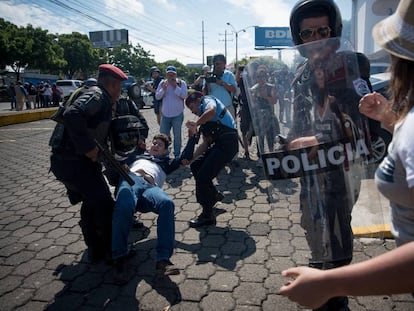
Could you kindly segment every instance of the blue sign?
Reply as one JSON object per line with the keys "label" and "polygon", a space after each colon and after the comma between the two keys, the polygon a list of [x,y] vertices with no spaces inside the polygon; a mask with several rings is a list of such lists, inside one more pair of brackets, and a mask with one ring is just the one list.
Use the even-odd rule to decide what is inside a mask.
{"label": "blue sign", "polygon": [[293,46],[293,43],[291,35],[290,28],[288,27],[255,27],[255,49],[274,49]]}

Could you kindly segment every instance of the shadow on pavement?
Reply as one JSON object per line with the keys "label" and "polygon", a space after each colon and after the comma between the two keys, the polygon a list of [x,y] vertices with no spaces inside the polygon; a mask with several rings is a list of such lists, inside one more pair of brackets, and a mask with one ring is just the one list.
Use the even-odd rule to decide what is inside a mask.
{"label": "shadow on pavement", "polygon": [[[155,252],[156,243],[156,239],[147,240],[141,243],[136,243],[146,238],[149,233],[149,228],[145,227],[138,230],[131,230],[129,241],[134,244],[137,254],[128,261],[128,270],[130,273],[130,279],[125,285],[117,285],[113,280],[113,269],[112,265],[102,263],[90,265],[87,260],[87,253],[86,249],[78,263],[69,265],[61,264],[55,269],[54,274],[58,276],[65,285],[55,296],[54,302],[48,306],[47,310],[80,310],[89,307],[93,309],[99,306],[101,310],[121,310],[125,311],[140,310],[140,302],[136,299],[138,291],[149,291],[153,290],[164,299],[166,307],[174,305],[181,301],[181,294],[178,285],[172,281],[169,277],[159,277],[155,276],[155,261],[151,254]],[[144,304],[148,305],[148,301]]]}
{"label": "shadow on pavement", "polygon": [[237,230],[225,227],[225,228],[211,226],[209,227],[196,229],[199,233],[200,243],[187,244],[179,241],[176,242],[176,247],[190,252],[197,255],[197,259],[196,264],[199,265],[211,262],[220,266],[230,271],[234,270],[238,261],[247,258],[256,252],[256,245],[254,239],[249,236],[245,231]]}

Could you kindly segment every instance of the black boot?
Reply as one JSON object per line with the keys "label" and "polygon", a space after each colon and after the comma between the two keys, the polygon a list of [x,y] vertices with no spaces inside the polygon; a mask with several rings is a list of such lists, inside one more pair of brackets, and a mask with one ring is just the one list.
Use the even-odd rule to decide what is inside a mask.
{"label": "black boot", "polygon": [[334,297],[328,300],[325,304],[320,307],[316,309],[312,309],[315,311],[350,311],[349,307],[348,306],[348,299],[345,295],[344,297],[340,296],[342,297]]}
{"label": "black boot", "polygon": [[215,215],[211,212],[209,213],[205,213],[204,210],[200,216],[189,221],[189,226],[193,228],[196,228],[204,226],[212,225],[216,225],[216,219]]}
{"label": "black boot", "polygon": [[102,243],[99,243],[99,240],[96,232],[91,224],[87,224],[84,220],[80,220],[79,222],[85,243],[88,248],[88,260],[89,262],[94,264],[99,262],[105,258],[105,252],[102,246]]}

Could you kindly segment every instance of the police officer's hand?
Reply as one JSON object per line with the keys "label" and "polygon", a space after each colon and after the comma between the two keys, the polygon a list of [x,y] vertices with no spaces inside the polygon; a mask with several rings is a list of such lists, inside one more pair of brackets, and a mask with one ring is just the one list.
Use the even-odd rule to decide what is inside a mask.
{"label": "police officer's hand", "polygon": [[195,121],[189,120],[188,120],[185,125],[186,125],[187,129],[188,127],[189,132],[192,132],[192,135],[189,136],[191,136],[194,135],[197,131],[197,123]]}
{"label": "police officer's hand", "polygon": [[98,147],[94,146],[96,147],[84,155],[90,159],[95,162],[96,160],[97,162],[99,150]]}
{"label": "police officer's hand", "polygon": [[126,164],[122,164],[121,166],[124,171],[128,173],[129,171],[130,173],[130,169],[128,165]]}
{"label": "police officer's hand", "polygon": [[188,136],[191,137],[195,135],[196,133],[197,135],[197,128],[194,124],[194,126],[188,127]]}
{"label": "police officer's hand", "polygon": [[316,137],[314,136],[309,136],[307,137],[300,137],[293,140],[288,144],[288,150],[292,150],[310,147],[318,144],[318,141]]}
{"label": "police officer's hand", "polygon": [[185,166],[189,165],[191,161],[187,159],[182,159],[181,162],[181,164]]}
{"label": "police officer's hand", "polygon": [[145,151],[147,147],[145,141],[141,140],[139,140],[138,144],[138,148],[140,148],[140,149]]}

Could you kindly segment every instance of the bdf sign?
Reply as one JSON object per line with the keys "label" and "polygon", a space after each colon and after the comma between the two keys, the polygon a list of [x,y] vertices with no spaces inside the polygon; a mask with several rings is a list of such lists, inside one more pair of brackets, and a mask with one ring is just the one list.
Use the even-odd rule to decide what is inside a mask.
{"label": "bdf sign", "polygon": [[255,27],[255,49],[267,49],[287,47],[293,46],[293,43],[289,27]]}

